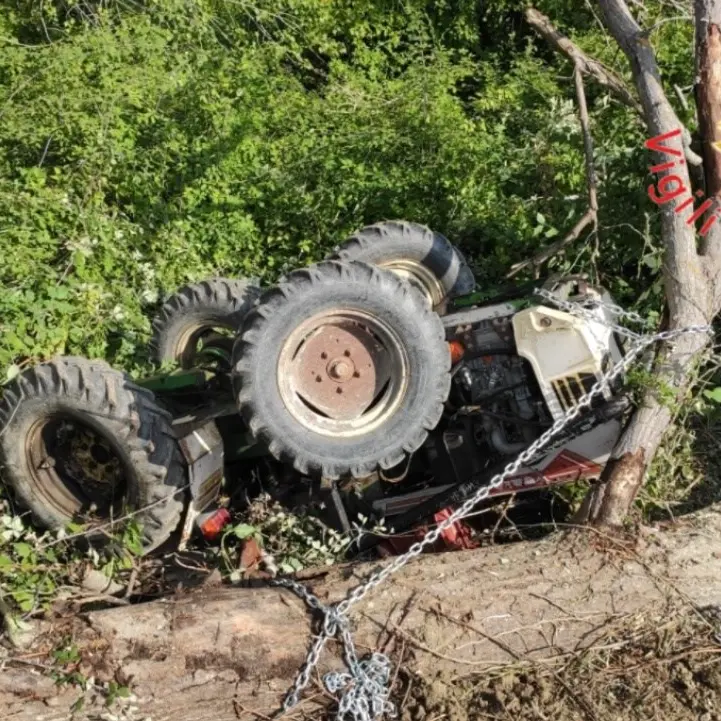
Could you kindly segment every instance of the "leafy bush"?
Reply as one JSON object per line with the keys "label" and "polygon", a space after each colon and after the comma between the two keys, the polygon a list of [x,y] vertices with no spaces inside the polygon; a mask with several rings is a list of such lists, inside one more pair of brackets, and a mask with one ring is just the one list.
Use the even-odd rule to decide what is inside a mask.
{"label": "leafy bush", "polygon": [[[384,218],[403,217],[435,226],[485,261],[477,274],[483,284],[497,283],[509,266],[570,226],[585,208],[582,147],[570,83],[558,74],[569,65],[554,56],[520,22],[520,3],[499,1],[480,11],[468,0],[428,4],[415,0],[401,7],[381,1],[267,0],[256,5],[215,0],[155,0],[129,4],[58,0],[41,8],[27,0],[14,0],[0,25],[0,259],[0,369],[13,374],[21,364],[59,352],[101,356],[129,369],[144,361],[149,315],[157,302],[183,282],[211,274],[258,274],[270,283],[286,269],[317,260],[354,228]],[[597,137],[603,210],[611,226],[601,231],[602,257],[592,257],[599,270],[634,264],[644,248],[644,280],[659,267],[642,213],[642,132],[625,111],[591,86],[589,92]],[[605,57],[609,53],[590,21],[577,39]],[[550,10],[579,24],[578,11],[557,1]],[[624,278],[611,278],[629,295],[635,284]],[[684,32],[674,27],[675,43],[684,42]],[[592,247],[580,255],[588,268]],[[511,33],[489,31],[510,26]]]}

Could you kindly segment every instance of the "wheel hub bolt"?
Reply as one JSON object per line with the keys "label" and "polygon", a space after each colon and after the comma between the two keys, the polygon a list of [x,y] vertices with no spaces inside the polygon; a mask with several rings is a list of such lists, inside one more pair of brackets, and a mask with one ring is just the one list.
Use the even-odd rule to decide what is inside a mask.
{"label": "wheel hub bolt", "polygon": [[327,370],[329,377],[334,380],[341,382],[347,380],[353,376],[355,370],[352,363],[344,358],[332,360],[329,364]]}

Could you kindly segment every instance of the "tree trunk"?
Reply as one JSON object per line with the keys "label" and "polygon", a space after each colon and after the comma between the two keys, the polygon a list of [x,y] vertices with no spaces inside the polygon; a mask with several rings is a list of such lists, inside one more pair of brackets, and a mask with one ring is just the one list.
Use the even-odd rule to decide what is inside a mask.
{"label": "tree trunk", "polygon": [[[687,326],[708,324],[719,311],[719,276],[721,269],[718,225],[713,226],[698,252],[695,227],[686,223],[688,212],[676,211],[692,192],[687,165],[679,163],[658,173],[659,182],[667,176],[675,176],[690,193],[660,205],[662,241],[665,253],[663,276],[671,331]],[[599,484],[592,489],[582,508],[582,516],[592,524],[604,526],[618,526],[622,524],[642,484],[646,471],[672,419],[672,410],[659,401],[655,391],[648,389],[640,408],[634,413],[617,446]],[[605,24],[628,58],[644,112],[650,138],[680,130],[682,126],[664,92],[655,55],[648,38],[636,22],[623,0],[599,0]],[[714,195],[718,192],[717,174],[718,162],[712,143],[718,129],[708,125],[717,118],[721,101],[721,69],[719,65],[718,20],[721,10],[721,0],[696,0],[696,38],[699,79],[697,97],[701,118],[708,107],[709,122],[701,125],[703,139],[705,172]],[[676,390],[678,403],[708,342],[708,336],[695,334],[684,336],[661,349],[656,360],[655,373],[660,382]],[[657,152],[653,163],[662,164],[674,158]],[[682,151],[679,139],[674,150]]]}
{"label": "tree trunk", "polygon": [[[700,81],[697,87],[697,102],[699,125],[699,132],[702,142],[707,197],[715,198],[717,212],[721,193],[721,2],[717,0],[696,0],[696,75]],[[709,279],[714,309],[718,312],[721,307],[721,225],[716,224],[702,240],[700,248],[701,255],[708,261],[710,270]]]}
{"label": "tree trunk", "polygon": [[[591,528],[582,533],[556,534],[541,541],[420,557],[387,581],[358,610],[353,619],[353,633],[360,653],[382,649],[416,678],[431,683],[439,673],[450,677],[481,672],[506,664],[548,668],[583,649],[605,644],[609,627],[625,618],[668,621],[673,609],[721,604],[721,506],[716,506],[662,529],[645,528],[634,549]],[[129,687],[134,697],[126,701],[126,713],[111,710],[120,721],[205,721],[247,721],[275,711],[299,669],[311,637],[308,609],[292,592],[267,588],[203,588],[171,598],[56,620],[33,648],[15,655],[16,661],[0,660],[0,717],[5,721],[68,721],[70,708],[83,693],[75,686],[58,686],[50,675],[37,669],[48,663],[41,650],[74,644],[81,661],[79,671],[99,684],[111,680]],[[322,570],[306,581],[323,602],[339,601],[370,570],[367,565]],[[73,721],[103,718],[102,697],[94,701],[88,692],[84,709],[73,714]],[[302,704],[303,718],[320,718],[317,703],[328,703],[324,693],[311,691]],[[321,658],[320,672],[342,667],[337,648],[331,643]],[[397,702],[400,689],[394,685],[392,698]]]}

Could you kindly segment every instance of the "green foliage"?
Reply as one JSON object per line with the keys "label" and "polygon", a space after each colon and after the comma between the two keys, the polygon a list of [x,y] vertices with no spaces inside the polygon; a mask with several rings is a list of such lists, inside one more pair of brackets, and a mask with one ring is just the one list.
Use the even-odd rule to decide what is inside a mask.
{"label": "green foliage", "polygon": [[4,503],[0,498],[0,579],[1,597],[9,610],[21,614],[28,614],[40,610],[45,610],[56,595],[59,587],[71,576],[76,573],[82,560],[74,562],[54,546],[46,546],[45,542],[51,539],[49,534],[40,536],[19,517],[10,514]]}
{"label": "green foliage", "polygon": [[50,668],[50,675],[58,685],[69,685],[78,688],[82,693],[71,706],[71,712],[76,713],[84,709],[86,698],[86,692],[92,692],[104,700],[104,705],[108,708],[113,707],[118,700],[127,699],[131,696],[130,688],[113,680],[100,684],[95,683],[94,679],[86,676],[80,668],[88,667],[87,660],[70,638],[63,638],[49,654],[53,664]]}
{"label": "green foliage", "polygon": [[[29,0],[12,0],[0,24],[0,285],[0,378],[13,376],[24,363],[60,352],[101,356],[132,370],[145,360],[149,312],[181,283],[211,274],[257,274],[269,282],[286,270],[318,259],[354,228],[381,218],[402,217],[429,224],[448,234],[473,257],[484,258],[477,274],[482,286],[496,282],[510,266],[570,227],[585,209],[582,144],[565,60],[556,56],[521,22],[521,2],[493,2],[481,9],[468,0],[395,4],[380,0],[265,0],[257,4],[219,0],[149,0],[143,3],[56,1],[39,6]],[[600,257],[591,243],[575,257],[553,259],[549,269],[591,268],[627,300],[639,289],[655,288],[648,305],[658,304],[658,258],[652,241],[656,220],[645,218],[643,131],[628,111],[589,83],[588,93],[597,146],[603,220]],[[613,65],[619,61],[587,11],[555,1],[544,8],[583,45]],[[678,22],[659,26],[670,82],[688,72],[687,28]]]}
{"label": "green foliage", "polygon": [[34,529],[27,519],[13,514],[9,503],[0,496],[0,610],[4,604],[10,617],[17,620],[47,610],[63,588],[67,589],[77,584],[88,567],[98,569],[110,580],[119,572],[129,570],[141,553],[140,530],[137,524],[130,522],[99,551],[89,544],[82,550],[63,540],[67,535],[83,531],[81,526],[70,526],[67,532],[51,533],[41,533]]}
{"label": "green foliage", "polygon": [[636,402],[639,403],[643,402],[643,398],[649,390],[653,393],[658,403],[665,406],[673,411],[677,408],[679,392],[662,379],[655,372],[640,368],[630,370],[626,379],[626,384],[629,390],[634,393]]}
{"label": "green foliage", "polygon": [[352,541],[351,537],[340,533],[322,523],[317,517],[303,512],[291,513],[262,493],[251,505],[244,517],[245,521],[226,527],[221,542],[221,560],[231,580],[239,580],[241,575],[234,558],[237,553],[235,541],[255,540],[263,551],[271,556],[279,571],[284,574],[291,573],[313,566],[330,565],[342,560]]}
{"label": "green foliage", "polygon": [[[721,487],[721,477],[718,470],[718,439],[721,435],[721,417],[718,388],[711,388],[694,399],[688,399],[674,408],[674,421],[655,456],[647,474],[647,479],[639,495],[638,504],[645,518],[668,517],[706,506],[717,501]],[[718,383],[718,357],[710,362],[711,370],[699,379],[701,387],[709,382],[709,375],[714,374]]]}

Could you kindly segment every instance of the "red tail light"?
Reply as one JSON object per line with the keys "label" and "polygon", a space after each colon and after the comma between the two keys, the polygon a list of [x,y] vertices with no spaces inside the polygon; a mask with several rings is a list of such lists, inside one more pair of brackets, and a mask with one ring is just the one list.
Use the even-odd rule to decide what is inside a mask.
{"label": "red tail light", "polygon": [[225,526],[230,522],[231,516],[228,510],[224,508],[212,512],[204,519],[199,524],[200,530],[205,540],[211,541],[216,539],[220,534]]}

